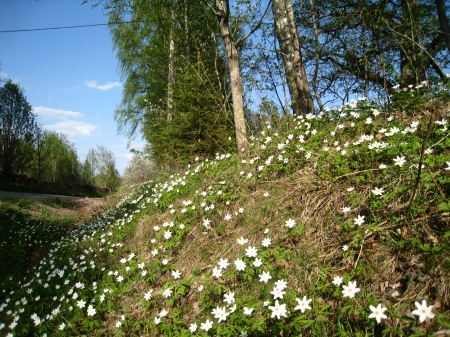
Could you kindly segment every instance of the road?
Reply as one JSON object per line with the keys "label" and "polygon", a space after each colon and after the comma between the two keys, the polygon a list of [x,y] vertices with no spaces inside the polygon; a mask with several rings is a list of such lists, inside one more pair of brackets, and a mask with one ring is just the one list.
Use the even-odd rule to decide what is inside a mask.
{"label": "road", "polygon": [[50,198],[71,199],[83,199],[84,197],[65,196],[61,195],[44,194],[32,193],[15,192],[5,191],[0,191],[0,198],[6,198],[12,196],[18,198],[43,198],[47,199]]}

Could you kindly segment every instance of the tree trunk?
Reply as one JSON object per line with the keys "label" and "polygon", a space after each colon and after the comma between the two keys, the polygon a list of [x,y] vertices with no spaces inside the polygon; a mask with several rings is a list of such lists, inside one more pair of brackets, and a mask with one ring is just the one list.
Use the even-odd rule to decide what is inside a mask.
{"label": "tree trunk", "polygon": [[174,14],[172,9],[171,16],[172,21],[171,24],[169,40],[169,53],[168,76],[167,99],[167,120],[169,121],[173,119],[173,97],[174,75],[174,53],[175,49],[174,34],[174,26],[173,28],[174,20]]}
{"label": "tree trunk", "polygon": [[317,27],[315,13],[314,4],[314,0],[310,0],[310,3],[312,15],[312,19],[315,41],[315,65],[314,72],[312,80],[312,85],[317,102],[319,106],[319,110],[322,111],[324,110],[322,100],[321,102],[321,97],[320,97],[317,85],[317,78],[319,70],[320,52],[319,32]]}
{"label": "tree trunk", "polygon": [[450,52],[450,28],[448,20],[446,14],[446,10],[445,5],[443,0],[435,0],[436,7],[439,21],[440,25],[441,34],[443,34],[448,51]]}
{"label": "tree trunk", "polygon": [[224,41],[226,49],[230,76],[235,128],[236,139],[238,154],[243,153],[247,154],[248,150],[248,142],[246,130],[244,109],[242,91],[242,86],[240,76],[239,57],[237,49],[229,28],[229,0],[216,0],[216,6],[217,10],[216,13],[219,23],[222,37]]}
{"label": "tree trunk", "polygon": [[302,59],[301,50],[294,17],[292,0],[272,0],[272,8],[275,24],[275,31],[280,44],[280,47],[284,63],[285,73],[291,97],[293,111],[294,115],[305,115],[314,111],[314,106],[312,97]]}
{"label": "tree trunk", "polygon": [[404,31],[403,34],[410,39],[404,41],[400,50],[400,64],[401,72],[400,81],[403,87],[410,85],[415,85],[425,80],[426,80],[426,69],[428,64],[426,56],[419,47],[420,42],[419,37],[420,28],[419,30],[418,7],[418,0],[401,0],[403,14],[402,27]]}

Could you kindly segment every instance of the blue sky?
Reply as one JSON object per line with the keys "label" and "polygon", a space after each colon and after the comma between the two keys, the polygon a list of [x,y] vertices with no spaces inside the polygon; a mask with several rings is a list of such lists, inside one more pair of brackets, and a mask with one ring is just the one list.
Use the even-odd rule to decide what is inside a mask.
{"label": "blue sky", "polygon": [[[3,77],[9,78],[23,86],[27,99],[38,115],[38,120],[46,129],[64,133],[76,146],[79,159],[83,161],[88,150],[98,145],[104,146],[115,154],[117,168],[122,174],[132,156],[126,147],[127,137],[117,134],[117,127],[113,117],[115,107],[120,103],[122,88],[115,55],[108,28],[104,26],[95,27],[8,33],[0,33],[0,62]],[[0,0],[0,31],[107,23],[107,18],[100,7],[92,8],[92,3],[82,5],[82,0]],[[143,143],[138,137],[131,147],[142,150]]]}

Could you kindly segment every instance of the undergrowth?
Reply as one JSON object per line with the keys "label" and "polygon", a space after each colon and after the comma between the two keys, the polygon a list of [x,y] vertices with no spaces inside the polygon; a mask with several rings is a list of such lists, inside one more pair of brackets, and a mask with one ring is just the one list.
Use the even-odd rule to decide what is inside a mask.
{"label": "undergrowth", "polygon": [[50,225],[42,227],[16,219],[7,219],[10,233],[1,239],[3,251],[20,244],[13,254],[18,262],[28,257],[27,244],[40,245],[47,255],[35,260],[24,275],[10,274],[8,268],[1,267],[0,334],[12,336],[300,336],[444,336],[450,330],[450,200],[450,152],[449,107],[444,103],[413,110],[387,112],[372,102],[361,99],[341,108],[281,121],[279,125],[266,124],[263,131],[252,138],[249,157],[220,153],[214,158],[198,159],[183,172],[127,189],[127,195],[114,207],[78,227],[66,231]]}

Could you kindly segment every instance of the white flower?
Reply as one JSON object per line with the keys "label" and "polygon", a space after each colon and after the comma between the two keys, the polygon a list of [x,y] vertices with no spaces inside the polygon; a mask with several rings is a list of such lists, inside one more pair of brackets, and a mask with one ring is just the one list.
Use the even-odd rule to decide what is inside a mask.
{"label": "white flower", "polygon": [[78,300],[80,301],[77,301],[77,306],[80,308],[84,308],[86,304],[86,302],[82,300]]}
{"label": "white flower", "polygon": [[171,273],[174,279],[179,279],[181,275],[182,274],[178,271],[180,270],[175,270],[177,271],[172,271]]}
{"label": "white flower", "polygon": [[288,228],[292,228],[294,227],[296,223],[295,224],[295,220],[291,219],[290,219],[286,221],[285,224]]}
{"label": "white flower", "polygon": [[385,319],[388,317],[383,313],[388,309],[385,307],[381,307],[381,303],[380,305],[379,303],[377,307],[370,305],[370,309],[372,312],[369,316],[369,318],[375,318],[379,324],[381,321],[381,319]]}
{"label": "white flower", "polygon": [[152,296],[153,289],[150,289],[149,291],[144,294],[144,298],[145,300],[149,300]]}
{"label": "white flower", "polygon": [[212,328],[213,322],[207,319],[205,323],[201,323],[201,329],[205,331],[207,331]]}
{"label": "white flower", "polygon": [[351,211],[351,208],[349,207],[343,207],[342,210],[343,213],[347,213]]}
{"label": "white flower", "polygon": [[281,317],[282,316],[287,317],[286,314],[286,304],[279,305],[278,300],[275,301],[275,306],[269,306],[269,308],[272,312],[271,318],[277,317],[279,320]]}
{"label": "white flower", "polygon": [[398,157],[394,158],[394,164],[400,167],[404,166],[403,165],[406,161],[404,156],[396,156]]}
{"label": "white flower", "polygon": [[431,319],[435,317],[435,315],[432,311],[434,305],[428,306],[426,300],[423,300],[421,305],[419,302],[415,302],[415,304],[417,308],[416,310],[412,311],[412,314],[420,316],[419,317],[419,321],[422,323],[426,318],[430,318]]}
{"label": "white flower", "polygon": [[230,214],[226,214],[226,217],[225,215],[224,220],[228,221],[231,220],[232,216]]}
{"label": "white flower", "polygon": [[374,187],[376,188],[372,190],[372,193],[378,196],[380,196],[385,192],[383,188]]}
{"label": "white flower", "polygon": [[360,291],[360,288],[357,288],[356,285],[356,281],[352,282],[349,282],[348,286],[343,285],[343,297],[347,297],[352,298],[354,297],[356,293]]}
{"label": "white flower", "polygon": [[365,221],[365,216],[358,215],[358,217],[354,219],[354,224],[359,226],[362,225]]}
{"label": "white flower", "polygon": [[160,317],[156,316],[155,318],[154,316],[154,324],[157,325],[161,322],[161,321]]}
{"label": "white flower", "polygon": [[166,288],[162,294],[165,298],[169,298],[172,294],[172,290],[169,288],[167,288],[167,290]]}
{"label": "white flower", "polygon": [[122,322],[121,321],[117,321],[115,325],[116,328],[120,328],[122,324]]}
{"label": "white flower", "polygon": [[332,283],[338,286],[342,284],[343,282],[343,277],[339,276],[335,276]]}
{"label": "white flower", "polygon": [[251,308],[245,307],[243,308],[244,310],[244,315],[251,315],[254,309],[255,308]]}
{"label": "white flower", "polygon": [[240,259],[238,259],[234,262],[236,269],[236,270],[240,271],[244,271],[246,267],[246,265],[244,261]]}
{"label": "white flower", "polygon": [[262,260],[258,258],[255,258],[255,259],[252,264],[254,266],[258,268],[259,267],[262,265]]}
{"label": "white flower", "polygon": [[225,259],[221,258],[218,263],[220,269],[226,269],[228,267],[229,263],[228,264],[228,259]]}
{"label": "white flower", "polygon": [[222,275],[222,269],[220,268],[214,267],[212,272],[212,276],[217,277],[215,278],[220,278]]}
{"label": "white flower", "polygon": [[349,249],[348,245],[344,245],[342,248],[342,249],[344,252],[348,250]]}
{"label": "white flower", "polygon": [[234,303],[235,301],[234,294],[233,292],[229,292],[229,293],[224,295],[224,301],[228,304],[230,305]]}
{"label": "white flower", "polygon": [[256,247],[252,246],[250,246],[246,248],[246,256],[251,257],[256,257],[257,255],[257,251]]}
{"label": "white flower", "polygon": [[212,315],[213,313],[214,317],[218,319],[218,323],[222,322],[220,321],[225,321],[229,313],[226,312],[226,307],[221,307],[223,308],[217,307],[213,310]]}
{"label": "white flower", "polygon": [[164,309],[157,315],[161,318],[167,315],[168,313],[168,311],[167,311]]}
{"label": "white flower", "polygon": [[379,169],[386,169],[387,167],[388,166],[384,164],[380,164],[379,167]]}
{"label": "white flower", "polygon": [[298,304],[294,309],[295,310],[301,310],[302,313],[304,313],[306,309],[311,309],[311,306],[310,308],[309,303],[313,300],[311,299],[307,299],[305,295],[302,300],[296,298],[296,300]]}
{"label": "white flower", "polygon": [[450,162],[446,162],[447,166],[445,169],[446,170],[450,170]]}
{"label": "white flower", "polygon": [[262,245],[264,247],[268,247],[271,243],[271,239],[269,238],[265,238],[264,240],[263,238]]}
{"label": "white flower", "polygon": [[90,306],[89,304],[87,311],[87,315],[90,316],[94,316],[96,312],[96,311],[91,304]]}
{"label": "white flower", "polygon": [[64,322],[59,325],[59,330],[63,330],[65,328],[66,324]]}
{"label": "white flower", "polygon": [[172,237],[172,232],[170,230],[167,230],[166,232],[165,230],[164,237],[167,241],[168,240]]}
{"label": "white flower", "polygon": [[267,272],[263,271],[262,274],[259,275],[260,281],[261,282],[266,283],[273,277],[270,274],[270,272]]}
{"label": "white flower", "polygon": [[283,280],[277,280],[279,281],[275,282],[275,286],[280,289],[283,290],[287,287],[287,282]]}
{"label": "white flower", "polygon": [[348,192],[352,192],[354,189],[354,187],[351,187],[347,188],[347,190]]}
{"label": "white flower", "polygon": [[198,327],[196,323],[191,323],[193,324],[190,324],[189,328],[190,332],[194,332],[196,331]]}
{"label": "white flower", "polygon": [[238,239],[237,242],[239,245],[243,245],[247,243],[248,241],[248,239],[246,239],[243,237],[242,237]]}
{"label": "white flower", "polygon": [[277,287],[275,287],[270,293],[273,295],[274,299],[280,298],[281,299],[282,299],[284,295],[287,292],[285,292],[281,289]]}

